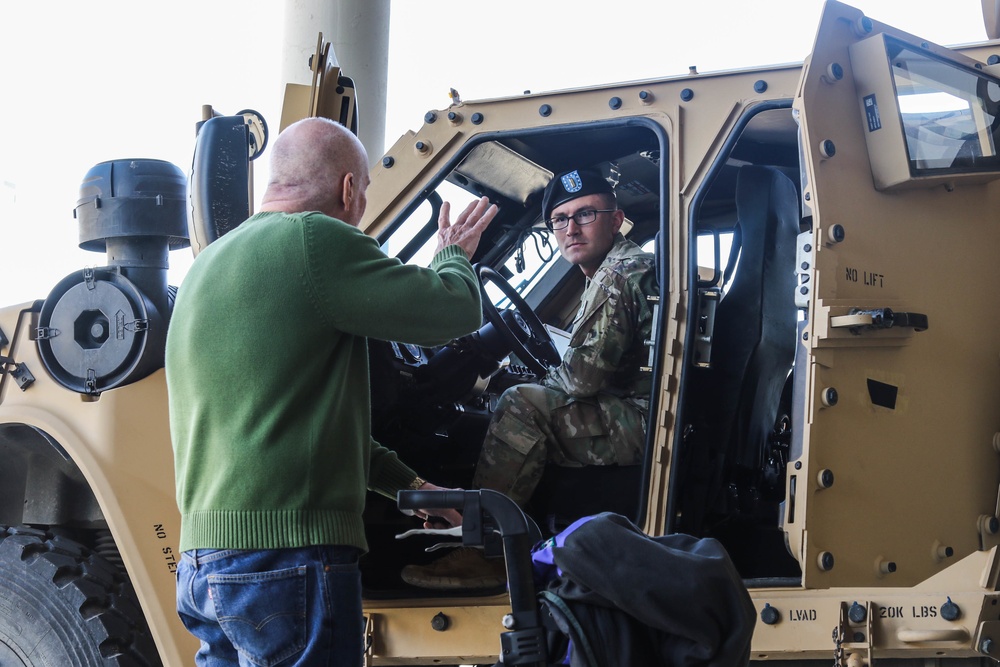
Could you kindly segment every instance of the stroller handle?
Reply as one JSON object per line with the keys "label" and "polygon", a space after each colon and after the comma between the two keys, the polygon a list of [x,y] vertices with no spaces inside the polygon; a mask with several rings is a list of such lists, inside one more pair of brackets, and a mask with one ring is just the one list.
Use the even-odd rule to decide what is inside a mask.
{"label": "stroller handle", "polygon": [[412,491],[398,491],[397,500],[398,507],[402,510],[431,509],[463,509],[466,499],[466,491]]}
{"label": "stroller handle", "polygon": [[458,508],[463,514],[462,543],[468,546],[484,544],[490,535],[499,534],[502,542],[509,586],[508,591],[511,603],[511,613],[505,620],[506,627],[511,628],[509,632],[500,633],[505,665],[530,665],[534,667],[544,667],[545,641],[535,597],[530,551],[532,544],[542,539],[539,528],[508,496],[493,490],[451,490],[429,491],[404,490],[397,492],[397,505],[401,510]]}

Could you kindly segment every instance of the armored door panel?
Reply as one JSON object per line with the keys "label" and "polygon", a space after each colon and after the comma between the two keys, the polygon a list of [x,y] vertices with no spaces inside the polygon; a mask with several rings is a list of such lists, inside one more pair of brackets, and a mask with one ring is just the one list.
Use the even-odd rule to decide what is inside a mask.
{"label": "armored door panel", "polygon": [[867,18],[859,10],[831,1],[826,8],[795,104],[800,116],[805,179],[802,197],[813,222],[811,235],[800,236],[800,299],[808,309],[796,350],[796,430],[792,447],[784,521],[791,549],[800,561],[806,588],[849,586],[913,586],[970,553],[996,544],[999,473],[996,433],[1000,430],[1000,301],[993,296],[994,270],[1000,239],[1000,167],[996,147],[1000,86],[984,64]]}

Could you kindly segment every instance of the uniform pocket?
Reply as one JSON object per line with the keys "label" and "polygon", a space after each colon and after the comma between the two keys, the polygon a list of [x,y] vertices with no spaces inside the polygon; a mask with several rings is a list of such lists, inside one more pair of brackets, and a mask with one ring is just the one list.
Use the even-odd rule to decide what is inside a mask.
{"label": "uniform pocket", "polygon": [[573,327],[573,333],[569,345],[572,348],[579,347],[585,343],[590,335],[594,332],[599,318],[604,310],[605,304],[610,300],[607,292],[599,291],[591,302],[585,305],[583,311],[579,316]]}
{"label": "uniform pocket", "polygon": [[223,631],[237,650],[255,665],[271,667],[304,650],[307,638],[306,609],[306,585],[307,567],[299,567],[266,572],[223,575],[208,575],[209,595],[213,601],[218,619]]}
{"label": "uniform pocket", "polygon": [[527,456],[537,445],[542,438],[536,426],[527,424],[508,411],[503,413],[497,421],[490,426],[490,433],[499,440],[503,442],[510,448],[523,456]]}

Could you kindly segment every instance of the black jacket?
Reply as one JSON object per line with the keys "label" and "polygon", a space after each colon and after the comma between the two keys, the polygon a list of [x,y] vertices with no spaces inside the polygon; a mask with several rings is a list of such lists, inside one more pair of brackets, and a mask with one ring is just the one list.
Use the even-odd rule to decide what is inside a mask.
{"label": "black jacket", "polygon": [[756,615],[752,601],[730,559],[719,542],[679,534],[650,538],[623,516],[607,513],[596,516],[567,535],[562,546],[552,547],[553,559],[560,572],[542,594],[543,616],[547,614],[574,643],[570,664],[575,667],[669,666],[729,667],[747,664]]}

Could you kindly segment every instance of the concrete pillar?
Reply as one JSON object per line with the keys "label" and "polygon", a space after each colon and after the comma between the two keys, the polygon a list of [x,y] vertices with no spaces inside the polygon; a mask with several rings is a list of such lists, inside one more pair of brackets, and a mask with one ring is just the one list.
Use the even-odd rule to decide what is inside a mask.
{"label": "concrete pillar", "polygon": [[982,8],[986,32],[989,39],[994,40],[1000,38],[1000,3],[996,0],[982,0]]}
{"label": "concrete pillar", "polygon": [[388,55],[390,0],[285,0],[285,29],[282,70],[283,80],[289,83],[309,84],[312,79],[306,63],[314,52],[319,31],[331,42],[343,74],[353,79],[357,89],[359,136],[373,162],[381,158],[384,152],[387,91]]}

